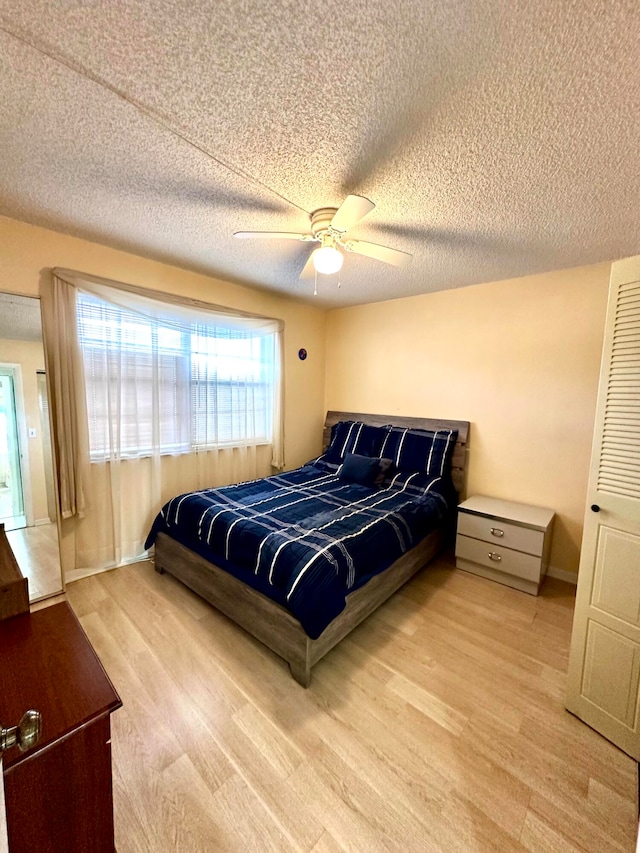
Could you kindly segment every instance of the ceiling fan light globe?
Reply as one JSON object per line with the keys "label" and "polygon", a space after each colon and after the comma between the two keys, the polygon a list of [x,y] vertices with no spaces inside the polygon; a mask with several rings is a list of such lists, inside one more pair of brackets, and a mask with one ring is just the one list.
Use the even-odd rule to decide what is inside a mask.
{"label": "ceiling fan light globe", "polygon": [[342,267],[344,258],[342,254],[338,249],[331,246],[325,246],[316,250],[313,254],[313,264],[317,272],[323,274],[330,275],[338,272]]}

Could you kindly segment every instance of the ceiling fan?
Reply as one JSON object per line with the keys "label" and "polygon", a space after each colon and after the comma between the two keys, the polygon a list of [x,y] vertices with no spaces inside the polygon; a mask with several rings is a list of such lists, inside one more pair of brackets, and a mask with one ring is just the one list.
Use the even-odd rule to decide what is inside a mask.
{"label": "ceiling fan", "polygon": [[315,273],[330,274],[336,273],[342,268],[345,252],[363,255],[401,268],[410,262],[412,255],[395,249],[364,241],[348,239],[345,233],[375,208],[375,204],[368,199],[357,195],[348,195],[339,208],[327,207],[318,209],[310,214],[311,224],[311,233],[279,232],[237,232],[233,235],[238,238],[281,239],[290,239],[305,242],[320,243],[320,247],[313,251],[300,275],[301,279],[312,277]]}

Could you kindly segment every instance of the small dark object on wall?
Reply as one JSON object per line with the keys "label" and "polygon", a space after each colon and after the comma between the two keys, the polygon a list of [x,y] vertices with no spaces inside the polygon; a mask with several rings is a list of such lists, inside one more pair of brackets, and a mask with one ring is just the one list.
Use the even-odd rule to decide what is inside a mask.
{"label": "small dark object on wall", "polygon": [[306,349],[302,348],[298,350],[298,355],[299,359],[303,361],[306,360],[308,354]]}

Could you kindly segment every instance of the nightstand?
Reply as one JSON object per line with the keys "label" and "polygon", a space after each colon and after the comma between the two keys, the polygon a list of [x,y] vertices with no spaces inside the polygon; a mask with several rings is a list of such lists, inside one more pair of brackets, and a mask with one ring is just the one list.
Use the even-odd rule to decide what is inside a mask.
{"label": "nightstand", "polygon": [[553,510],[520,503],[506,501],[478,495],[470,498],[459,505],[456,545],[456,563],[457,567],[537,596],[548,565],[554,516]]}

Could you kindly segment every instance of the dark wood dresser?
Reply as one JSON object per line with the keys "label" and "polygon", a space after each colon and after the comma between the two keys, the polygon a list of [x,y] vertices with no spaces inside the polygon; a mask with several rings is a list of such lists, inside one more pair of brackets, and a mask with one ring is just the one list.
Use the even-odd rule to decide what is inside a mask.
{"label": "dark wood dresser", "polygon": [[42,730],[40,741],[24,753],[16,745],[4,752],[3,769],[10,853],[100,853],[114,850],[110,725],[110,716],[122,703],[70,606],[64,602],[33,613],[15,616],[0,623],[0,721],[4,727],[16,725],[26,710],[36,708],[42,715]]}

